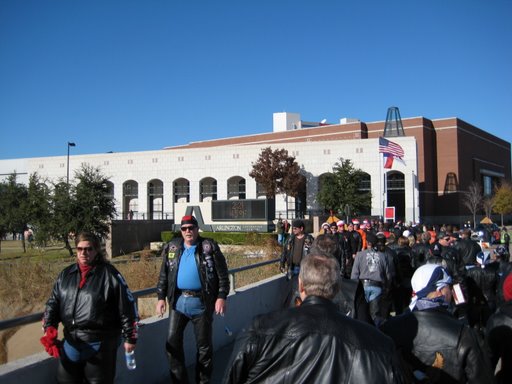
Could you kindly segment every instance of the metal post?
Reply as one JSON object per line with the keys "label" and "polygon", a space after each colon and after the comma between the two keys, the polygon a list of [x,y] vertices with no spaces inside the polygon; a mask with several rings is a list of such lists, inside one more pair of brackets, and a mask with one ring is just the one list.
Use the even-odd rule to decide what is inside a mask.
{"label": "metal post", "polygon": [[68,142],[67,145],[67,184],[69,187],[69,163],[70,151],[70,147],[74,147],[77,145],[73,142]]}

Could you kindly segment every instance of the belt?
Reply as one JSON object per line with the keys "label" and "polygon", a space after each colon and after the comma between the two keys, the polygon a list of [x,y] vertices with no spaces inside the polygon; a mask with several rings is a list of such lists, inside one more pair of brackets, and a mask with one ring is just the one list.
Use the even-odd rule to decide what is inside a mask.
{"label": "belt", "polygon": [[381,282],[368,279],[361,279],[360,281],[364,284],[362,285],[373,286],[382,287],[383,284]]}
{"label": "belt", "polygon": [[185,290],[181,290],[181,295],[183,295],[185,297],[200,297],[201,295],[201,291]]}

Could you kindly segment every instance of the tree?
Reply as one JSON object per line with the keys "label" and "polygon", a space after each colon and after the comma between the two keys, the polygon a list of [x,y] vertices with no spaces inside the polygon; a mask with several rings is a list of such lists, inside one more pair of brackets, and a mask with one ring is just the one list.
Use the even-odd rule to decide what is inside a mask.
{"label": "tree", "polygon": [[466,192],[463,192],[463,204],[469,209],[473,216],[473,221],[475,227],[476,225],[476,215],[482,206],[483,198],[482,194],[482,190],[480,186],[477,182],[472,182]]}
{"label": "tree", "polygon": [[263,149],[255,163],[252,163],[252,169],[249,175],[264,188],[265,192],[267,198],[271,199],[275,198],[275,195],[281,193],[296,197],[300,189],[302,178],[300,174],[300,168],[293,156],[289,156],[288,151],[284,149],[273,150],[269,147]]}
{"label": "tree", "polygon": [[29,178],[27,198],[24,204],[29,223],[34,233],[34,241],[43,247],[51,237],[51,224],[49,218],[51,215],[51,191],[37,173],[33,173]]}
{"label": "tree", "polygon": [[99,238],[105,238],[109,232],[110,223],[115,216],[116,212],[114,201],[109,192],[108,182],[108,178],[101,173],[100,169],[84,164],[80,170],[74,177],[79,181],[74,190],[75,217],[75,232],[78,233],[84,231],[94,232]]}
{"label": "tree", "polygon": [[360,188],[361,182],[366,176],[365,172],[354,167],[351,160],[340,158],[338,162],[333,166],[333,172],[325,175],[322,181],[319,192],[317,196],[319,202],[326,209],[338,212],[344,212],[346,206],[348,206],[353,214],[356,215],[365,210],[371,205],[371,193],[367,192],[361,192]]}
{"label": "tree", "polygon": [[52,238],[64,242],[66,248],[72,257],[73,252],[69,242],[69,235],[75,232],[74,207],[76,206],[74,203],[74,197],[72,193],[72,186],[68,185],[64,179],[61,179],[53,184],[53,191],[51,199],[51,218],[49,222],[50,225],[49,230]]}
{"label": "tree", "polygon": [[494,200],[491,196],[487,196],[483,198],[482,203],[482,207],[484,211],[486,217],[487,217],[491,218],[493,209],[494,207]]}
{"label": "tree", "polygon": [[[6,233],[10,232],[12,233],[23,234],[27,226],[28,221],[24,204],[27,196],[27,187],[24,185],[17,182],[17,176],[15,172],[7,177],[6,181],[2,183],[2,188],[0,196],[0,228]],[[25,245],[24,238],[22,235],[22,243],[25,252]]]}
{"label": "tree", "polygon": [[108,186],[108,178],[101,173],[100,169],[91,166],[87,164],[83,164],[82,166],[75,174],[76,185],[69,185],[62,181],[55,183],[52,202],[53,222],[52,234],[57,238],[65,243],[65,246],[72,256],[72,249],[69,243],[69,235],[87,231],[94,232],[99,238],[105,238],[109,232],[109,223],[115,216],[116,211],[113,199],[109,193]]}
{"label": "tree", "polygon": [[496,188],[494,198],[493,197],[494,203],[494,211],[501,215],[501,226],[504,226],[503,219],[503,215],[512,213],[512,185],[508,182],[504,182],[500,187]]}

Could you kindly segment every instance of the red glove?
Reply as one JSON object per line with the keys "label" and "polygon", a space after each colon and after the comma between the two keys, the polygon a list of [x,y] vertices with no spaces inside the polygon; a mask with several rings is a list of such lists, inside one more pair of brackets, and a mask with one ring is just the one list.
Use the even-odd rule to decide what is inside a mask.
{"label": "red glove", "polygon": [[41,337],[40,340],[41,344],[45,347],[46,352],[51,356],[57,358],[60,356],[59,352],[61,341],[57,339],[58,333],[57,329],[55,327],[49,326],[46,330],[45,336]]}

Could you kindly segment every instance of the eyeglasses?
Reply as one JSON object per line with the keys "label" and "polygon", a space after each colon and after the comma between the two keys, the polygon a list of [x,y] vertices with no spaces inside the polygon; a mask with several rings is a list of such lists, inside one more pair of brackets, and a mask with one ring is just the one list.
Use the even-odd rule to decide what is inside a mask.
{"label": "eyeglasses", "polygon": [[91,252],[95,249],[94,248],[89,246],[90,247],[76,247],[77,251],[80,252]]}
{"label": "eyeglasses", "polygon": [[450,237],[446,237],[442,239],[445,241],[449,241],[452,239]]}
{"label": "eyeglasses", "polygon": [[193,231],[196,227],[194,226],[189,226],[185,227],[181,227],[181,231],[185,232],[189,231]]}

